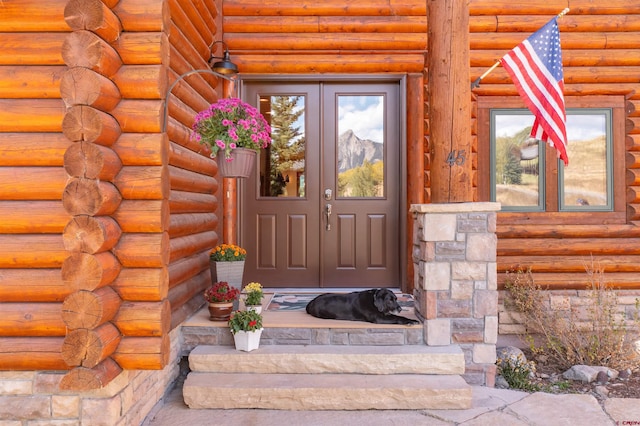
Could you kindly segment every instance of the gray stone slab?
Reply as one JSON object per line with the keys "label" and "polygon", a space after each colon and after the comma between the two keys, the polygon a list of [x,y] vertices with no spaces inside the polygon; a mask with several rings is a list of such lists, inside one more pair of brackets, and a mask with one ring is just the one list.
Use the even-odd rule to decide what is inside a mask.
{"label": "gray stone slab", "polygon": [[619,398],[612,398],[605,401],[604,406],[606,413],[615,421],[617,425],[640,425],[640,399],[626,398],[625,399]]}
{"label": "gray stone slab", "polygon": [[564,394],[560,395],[539,392],[530,395],[504,409],[505,413],[512,414],[529,425],[554,426],[592,425],[605,426],[615,424],[608,415],[604,412],[596,399],[592,395],[576,394],[568,395]]}
{"label": "gray stone slab", "polygon": [[293,374],[233,374],[199,373],[192,372],[188,375],[183,387],[184,400],[190,408],[238,409],[253,408],[288,410],[387,410],[399,409],[414,410],[435,408],[452,409],[471,408],[472,388],[459,376],[403,375],[320,374],[315,375]]}
{"label": "gray stone slab", "polygon": [[458,346],[439,347],[415,346],[355,346],[311,345],[262,345],[257,349],[249,353],[237,351],[233,347],[208,345],[195,348],[188,357],[191,371],[241,373],[335,373],[384,374],[437,374],[454,375],[464,373],[465,365],[464,354]]}

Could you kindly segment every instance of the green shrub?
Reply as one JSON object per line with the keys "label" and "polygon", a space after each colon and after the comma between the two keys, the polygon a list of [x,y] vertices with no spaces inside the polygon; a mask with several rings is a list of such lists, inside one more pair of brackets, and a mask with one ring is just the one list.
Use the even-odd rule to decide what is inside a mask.
{"label": "green shrub", "polygon": [[507,382],[511,389],[518,389],[528,391],[539,391],[539,386],[531,381],[535,374],[535,363],[532,361],[525,361],[521,354],[516,357],[499,358],[496,362],[497,367],[497,373],[503,377]]}
{"label": "green shrub", "polygon": [[535,283],[530,269],[508,272],[505,284],[505,308],[521,313],[526,329],[525,339],[534,353],[546,355],[553,361],[566,368],[579,364],[604,366],[621,369],[640,365],[640,359],[635,345],[638,338],[638,330],[628,326],[627,320],[638,325],[638,302],[634,318],[624,318],[624,313],[618,312],[617,295],[607,284],[604,278],[604,271],[592,264],[587,270],[588,282],[586,286],[588,303],[586,312],[587,316],[581,323],[573,311],[554,311],[550,306],[548,293]]}

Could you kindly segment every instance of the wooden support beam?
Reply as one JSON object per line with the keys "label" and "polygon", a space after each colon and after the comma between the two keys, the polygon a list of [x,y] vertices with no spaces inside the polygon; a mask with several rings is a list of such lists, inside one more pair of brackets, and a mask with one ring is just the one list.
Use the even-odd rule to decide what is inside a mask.
{"label": "wooden support beam", "polygon": [[470,120],[471,116],[471,98],[469,70],[469,11],[467,2],[443,2],[431,0],[427,2],[428,14],[428,81],[430,129],[429,134],[431,154],[430,174],[431,182],[431,202],[436,203],[469,202],[473,201],[472,185],[471,138]]}

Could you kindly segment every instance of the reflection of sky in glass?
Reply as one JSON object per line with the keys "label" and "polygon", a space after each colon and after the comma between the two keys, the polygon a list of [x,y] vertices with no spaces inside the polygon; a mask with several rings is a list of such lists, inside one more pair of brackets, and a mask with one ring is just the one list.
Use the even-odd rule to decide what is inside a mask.
{"label": "reflection of sky in glass", "polygon": [[383,127],[384,107],[383,96],[357,95],[359,96],[353,96],[339,95],[339,102],[338,133],[341,134],[350,129],[361,139],[367,139],[377,142],[383,142]]}
{"label": "reflection of sky in glass", "polygon": [[[590,140],[600,136],[605,135],[605,115],[596,114],[598,115],[590,114],[585,115],[577,114],[567,114],[567,136],[570,141]],[[534,117],[529,114],[518,115],[504,114],[498,114],[495,116],[496,124],[495,128],[497,137],[512,136],[519,132],[523,129],[533,125]]]}

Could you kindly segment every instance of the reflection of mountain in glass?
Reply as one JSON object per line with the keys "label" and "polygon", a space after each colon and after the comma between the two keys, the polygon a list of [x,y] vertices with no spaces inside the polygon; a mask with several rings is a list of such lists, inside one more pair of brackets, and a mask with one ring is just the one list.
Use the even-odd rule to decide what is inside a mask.
{"label": "reflection of mountain in glass", "polygon": [[349,129],[339,136],[338,147],[338,171],[343,172],[347,170],[362,166],[366,160],[368,163],[372,164],[383,160],[383,143],[360,139],[353,131]]}
{"label": "reflection of mountain in glass", "polygon": [[338,195],[344,197],[384,197],[384,183],[383,144],[369,140],[364,140],[357,137],[351,129],[339,136],[338,147]]}

